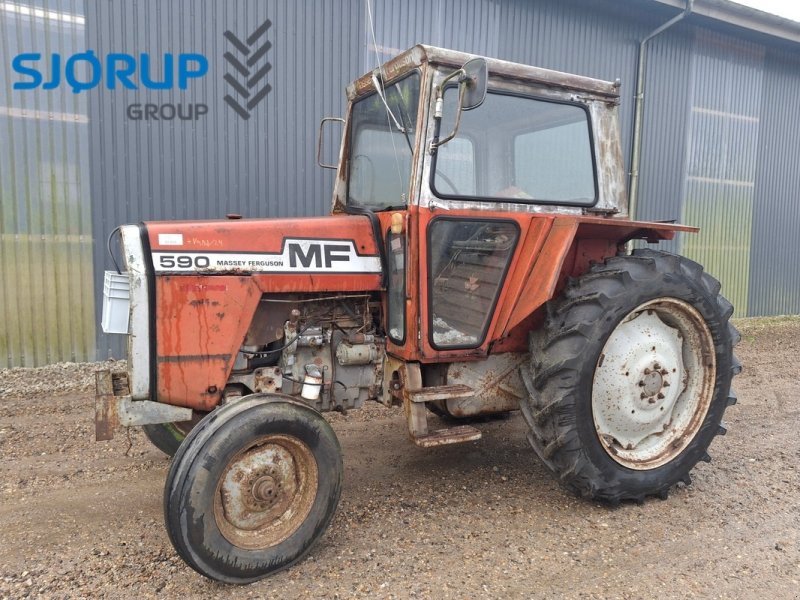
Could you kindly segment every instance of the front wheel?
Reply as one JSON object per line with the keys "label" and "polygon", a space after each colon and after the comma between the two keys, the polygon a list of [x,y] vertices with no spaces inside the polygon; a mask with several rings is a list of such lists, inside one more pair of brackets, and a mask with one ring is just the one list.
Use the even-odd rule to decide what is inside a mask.
{"label": "front wheel", "polygon": [[641,501],[648,495],[666,496],[671,486],[680,481],[689,483],[689,472],[699,460],[710,460],[707,449],[715,436],[726,432],[720,421],[727,406],[736,401],[730,390],[731,378],[740,368],[731,351],[740,336],[728,321],[734,308],[719,294],[720,284],[689,259],[652,250],[638,250],[632,255],[611,258],[568,286],[562,297],[549,305],[545,325],[531,336],[531,370],[523,375],[531,397],[521,405],[530,427],[529,439],[541,458],[567,488],[581,495],[614,503],[627,499]]}
{"label": "front wheel", "polygon": [[324,533],[331,521],[339,500],[343,475],[341,452],[335,433],[318,412],[288,397],[266,394],[255,394],[214,410],[190,433],[173,458],[164,491],[165,518],[169,537],[175,549],[188,565],[206,577],[228,583],[244,584],[266,577],[300,559]]}

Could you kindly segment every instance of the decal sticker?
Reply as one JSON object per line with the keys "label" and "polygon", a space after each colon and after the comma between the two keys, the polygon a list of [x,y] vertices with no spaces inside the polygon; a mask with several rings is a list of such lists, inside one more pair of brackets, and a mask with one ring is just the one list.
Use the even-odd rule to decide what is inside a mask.
{"label": "decal sticker", "polygon": [[179,233],[158,233],[158,241],[159,245],[164,246],[181,246],[184,244],[183,239],[183,235]]}
{"label": "decal sticker", "polygon": [[352,240],[289,239],[285,237],[281,253],[225,252],[153,252],[153,261],[156,272],[229,272],[262,273],[381,273],[381,265],[378,255],[359,255]]}

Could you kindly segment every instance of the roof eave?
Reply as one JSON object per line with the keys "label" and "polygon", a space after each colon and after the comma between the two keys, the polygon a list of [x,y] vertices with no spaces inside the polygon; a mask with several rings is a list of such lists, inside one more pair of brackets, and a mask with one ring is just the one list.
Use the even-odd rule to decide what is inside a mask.
{"label": "roof eave", "polygon": [[[800,44],[800,22],[795,21],[727,0],[695,0],[692,10],[692,13],[763,34]],[[653,1],[682,10],[686,7],[686,0],[652,0]]]}

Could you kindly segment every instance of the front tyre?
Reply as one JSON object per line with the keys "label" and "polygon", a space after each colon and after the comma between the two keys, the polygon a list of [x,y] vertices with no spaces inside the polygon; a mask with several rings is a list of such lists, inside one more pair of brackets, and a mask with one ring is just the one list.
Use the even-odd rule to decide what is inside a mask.
{"label": "front tyre", "polygon": [[216,409],[195,427],[175,454],[166,482],[164,496],[165,518],[169,537],[178,554],[194,569],[206,577],[228,583],[244,584],[266,577],[300,559],[324,533],[331,521],[340,497],[343,471],[340,445],[330,425],[313,409],[290,398],[278,395],[255,394]]}
{"label": "front tyre", "polygon": [[726,432],[720,421],[727,406],[736,402],[729,385],[739,366],[731,351],[740,337],[728,320],[734,308],[719,294],[720,285],[696,263],[682,257],[649,250],[637,250],[632,256],[612,257],[569,285],[561,297],[549,304],[545,325],[531,336],[531,370],[523,375],[531,397],[521,407],[530,427],[529,441],[547,466],[558,476],[562,484],[579,495],[614,503],[627,499],[641,501],[648,495],[666,496],[671,486],[680,481],[690,483],[689,472],[699,460],[710,460],[706,450],[715,436]]}

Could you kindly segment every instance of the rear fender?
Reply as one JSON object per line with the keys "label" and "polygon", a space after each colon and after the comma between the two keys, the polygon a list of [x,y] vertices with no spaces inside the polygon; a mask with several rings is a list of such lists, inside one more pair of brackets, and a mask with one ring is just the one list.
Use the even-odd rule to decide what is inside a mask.
{"label": "rear fender", "polygon": [[527,348],[527,333],[541,318],[541,311],[546,303],[557,295],[569,277],[577,277],[588,271],[592,263],[599,262],[622,251],[627,242],[636,239],[642,239],[650,243],[673,239],[677,232],[697,232],[698,228],[677,224],[609,219],[600,217],[557,217],[545,237],[540,250],[528,268],[528,272],[520,291],[514,295],[515,303],[505,311],[508,316],[503,323],[499,323],[495,338],[499,340],[493,346],[492,352],[523,351]]}

